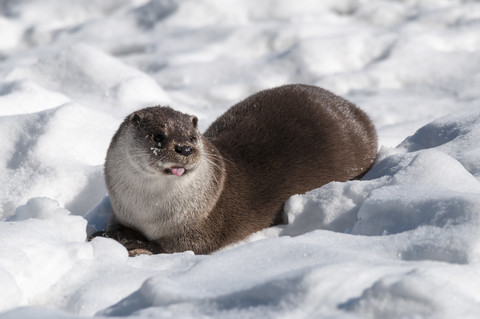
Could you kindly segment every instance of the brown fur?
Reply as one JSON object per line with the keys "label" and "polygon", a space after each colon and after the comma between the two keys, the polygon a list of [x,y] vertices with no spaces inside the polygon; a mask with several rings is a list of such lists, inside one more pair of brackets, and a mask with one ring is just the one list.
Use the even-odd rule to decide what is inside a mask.
{"label": "brown fur", "polygon": [[[257,93],[233,106],[213,123],[202,136],[196,130],[195,118],[164,107],[150,108],[133,114],[124,122],[112,141],[110,149],[115,148],[119,135],[124,134],[125,126],[137,125],[139,139],[156,131],[156,127],[148,128],[170,120],[171,129],[177,136],[170,146],[166,141],[165,157],[172,152],[175,161],[191,161],[193,166],[204,156],[211,160],[210,164],[214,176],[204,176],[205,185],[201,189],[185,187],[182,195],[186,200],[179,204],[186,208],[181,212],[189,217],[163,236],[156,238],[147,237],[151,245],[149,249],[155,253],[190,250],[202,254],[209,253],[244,238],[254,232],[278,223],[283,204],[290,196],[312,190],[332,181],[346,181],[360,176],[366,172],[376,158],[377,142],[375,130],[367,115],[351,103],[321,88],[304,85],[287,85]],[[106,179],[114,209],[119,198],[123,196],[112,184],[107,155]],[[171,148],[179,141],[192,147],[194,155],[179,157]],[[187,136],[193,134],[202,141],[203,147],[189,142]],[[161,167],[157,178],[177,178],[176,182],[188,175],[179,177],[165,176]],[[119,228],[114,212],[110,232]],[[141,225],[129,224],[124,226],[143,232]],[[143,156],[151,156],[153,162],[156,158],[147,152]],[[192,169],[191,174],[196,174],[196,169]],[[160,216],[164,213],[158,210]]]}

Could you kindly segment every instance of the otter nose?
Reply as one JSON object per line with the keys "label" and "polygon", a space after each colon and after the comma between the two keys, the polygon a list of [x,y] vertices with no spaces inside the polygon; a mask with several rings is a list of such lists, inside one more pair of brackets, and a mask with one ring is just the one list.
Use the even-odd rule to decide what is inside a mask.
{"label": "otter nose", "polygon": [[183,145],[175,145],[175,151],[180,154],[184,156],[189,156],[192,152],[192,147]]}

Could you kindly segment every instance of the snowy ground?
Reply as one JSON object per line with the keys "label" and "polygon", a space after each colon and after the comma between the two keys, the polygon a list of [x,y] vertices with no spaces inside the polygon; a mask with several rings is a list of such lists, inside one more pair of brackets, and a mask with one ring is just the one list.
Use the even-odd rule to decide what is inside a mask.
{"label": "snowy ground", "polygon": [[[336,0],[320,1],[264,0],[37,0],[2,1],[0,8],[0,318],[62,318],[91,317],[190,318],[480,318],[480,2],[463,0]],[[292,196],[286,206],[290,224],[256,233],[244,242],[208,256],[195,256],[191,252],[130,258],[120,244],[100,237],[86,244],[86,233],[102,226],[110,210],[103,179],[102,166],[109,140],[125,115],[143,106],[168,103],[179,110],[199,116],[202,130],[232,104],[258,90],[293,82],[319,85],[345,97],[366,110],[377,125],[381,148],[378,163],[363,180],[330,184],[303,195]]]}

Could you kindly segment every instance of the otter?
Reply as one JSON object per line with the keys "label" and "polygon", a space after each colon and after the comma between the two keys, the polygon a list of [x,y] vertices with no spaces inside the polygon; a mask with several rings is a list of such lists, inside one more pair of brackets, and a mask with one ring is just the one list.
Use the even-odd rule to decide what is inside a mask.
{"label": "otter", "polygon": [[131,255],[181,252],[190,250],[197,254],[208,254],[264,228],[282,223],[283,204],[292,195],[306,192],[333,181],[344,181],[359,178],[373,165],[377,152],[377,134],[367,114],[350,102],[322,88],[299,84],[293,84],[261,91],[234,105],[209,126],[202,136],[198,129],[198,118],[161,106],[145,108],[128,115],[113,137],[107,153],[105,165],[105,179],[113,211],[107,230],[100,235],[113,238],[124,244]]}

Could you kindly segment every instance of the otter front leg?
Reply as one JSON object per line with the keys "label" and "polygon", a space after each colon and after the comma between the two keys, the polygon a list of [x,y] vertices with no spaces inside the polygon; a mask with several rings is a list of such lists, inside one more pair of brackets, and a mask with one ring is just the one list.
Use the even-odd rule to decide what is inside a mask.
{"label": "otter front leg", "polygon": [[115,240],[121,244],[126,248],[128,252],[130,257],[145,254],[149,255],[156,254],[164,252],[163,251],[160,246],[156,243],[150,241],[146,238],[140,233],[134,230],[117,223],[110,223],[106,231],[100,231],[93,234],[88,238],[88,242],[89,241],[96,237],[101,237],[110,238]]}

